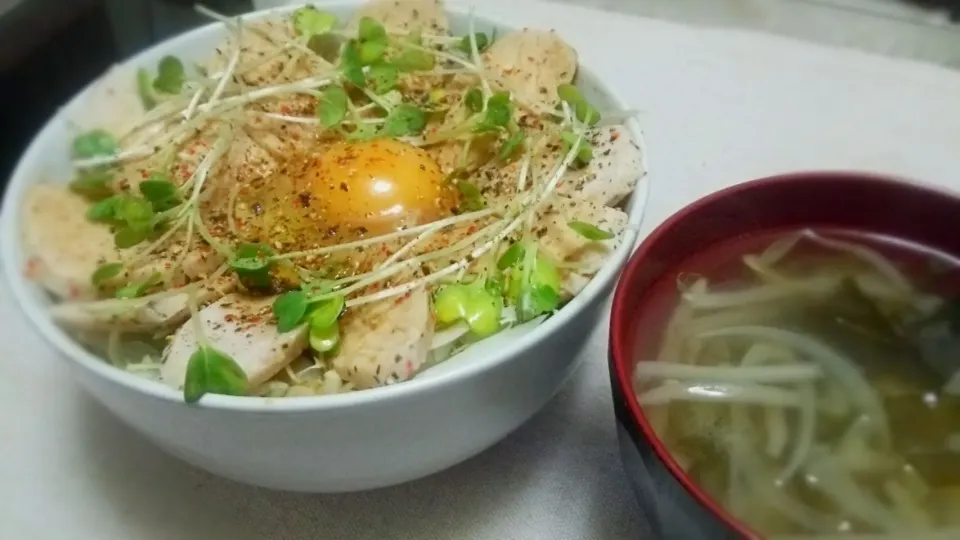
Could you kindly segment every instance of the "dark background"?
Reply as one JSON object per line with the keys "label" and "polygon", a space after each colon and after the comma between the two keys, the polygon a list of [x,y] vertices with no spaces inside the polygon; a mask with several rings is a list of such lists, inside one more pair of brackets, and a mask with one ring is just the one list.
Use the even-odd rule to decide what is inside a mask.
{"label": "dark background", "polygon": [[[5,185],[19,156],[34,135],[59,107],[111,65],[168,36],[208,21],[192,10],[193,0],[22,0],[16,6],[0,15],[0,124],[5,134],[0,148],[0,192]],[[205,0],[205,5],[229,15],[252,10],[251,0]]]}

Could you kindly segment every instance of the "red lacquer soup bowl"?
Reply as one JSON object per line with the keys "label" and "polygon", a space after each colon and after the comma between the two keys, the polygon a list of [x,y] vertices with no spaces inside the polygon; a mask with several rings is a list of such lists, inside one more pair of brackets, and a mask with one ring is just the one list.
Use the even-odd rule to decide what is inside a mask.
{"label": "red lacquer soup bowl", "polygon": [[[893,237],[960,259],[960,199],[950,193],[906,181],[864,173],[838,172],[809,172],[770,177],[739,184],[704,197],[676,213],[643,240],[622,274],[615,293],[610,332],[609,361],[620,447],[624,468],[657,539],[708,540],[734,538],[760,538],[747,525],[736,519],[686,475],[653,430],[637,400],[632,382],[635,363],[655,357],[663,331],[676,301],[677,276],[688,271],[696,257],[749,237],[768,235],[773,232],[804,229],[849,231]],[[673,300],[665,302],[665,287],[672,287]]]}

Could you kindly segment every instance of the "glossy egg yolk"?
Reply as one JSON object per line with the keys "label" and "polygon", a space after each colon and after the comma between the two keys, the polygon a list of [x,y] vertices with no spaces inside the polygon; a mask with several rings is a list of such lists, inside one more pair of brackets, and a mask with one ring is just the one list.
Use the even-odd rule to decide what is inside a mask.
{"label": "glossy egg yolk", "polygon": [[312,195],[312,204],[325,224],[376,235],[437,220],[450,215],[454,210],[458,201],[456,188],[447,183],[439,166],[424,150],[393,139],[378,139],[370,141],[356,142],[350,141],[335,143],[305,168],[303,181]]}

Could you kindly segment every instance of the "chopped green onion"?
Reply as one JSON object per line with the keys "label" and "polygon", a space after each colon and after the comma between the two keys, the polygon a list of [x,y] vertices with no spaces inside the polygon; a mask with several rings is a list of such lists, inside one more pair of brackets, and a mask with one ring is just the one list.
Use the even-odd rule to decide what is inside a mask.
{"label": "chopped green onion", "polygon": [[332,351],[339,345],[340,337],[339,325],[335,323],[327,327],[315,327],[311,325],[308,338],[311,349],[319,353],[324,353]]}
{"label": "chopped green onion", "polygon": [[190,357],[187,367],[183,391],[184,399],[187,403],[195,403],[207,393],[226,395],[243,395],[247,389],[248,381],[246,374],[237,362],[228,355],[210,347],[201,347]]}
{"label": "chopped green onion", "polygon": [[442,287],[438,292],[435,298],[435,312],[438,322],[442,324],[451,324],[459,320],[466,321],[472,332],[479,337],[486,337],[500,330],[500,322],[503,306],[502,296],[489,292],[485,286],[485,280],[481,279],[469,284],[453,284]]}
{"label": "chopped green onion", "polygon": [[614,233],[601,229],[594,225],[581,221],[572,221],[567,224],[570,228],[583,237],[589,240],[596,241],[608,240],[615,237]]}

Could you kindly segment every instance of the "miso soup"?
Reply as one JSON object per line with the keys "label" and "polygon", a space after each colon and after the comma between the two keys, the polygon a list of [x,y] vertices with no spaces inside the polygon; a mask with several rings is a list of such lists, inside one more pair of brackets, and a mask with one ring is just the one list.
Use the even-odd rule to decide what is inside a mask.
{"label": "miso soup", "polygon": [[960,269],[959,262],[934,251],[894,239],[839,230],[781,232],[737,239],[688,260],[664,293],[670,296],[669,318],[656,347],[641,354],[633,377],[637,398],[648,420],[675,460],[695,482],[745,525],[769,539],[869,538],[873,540],[960,539]]}

